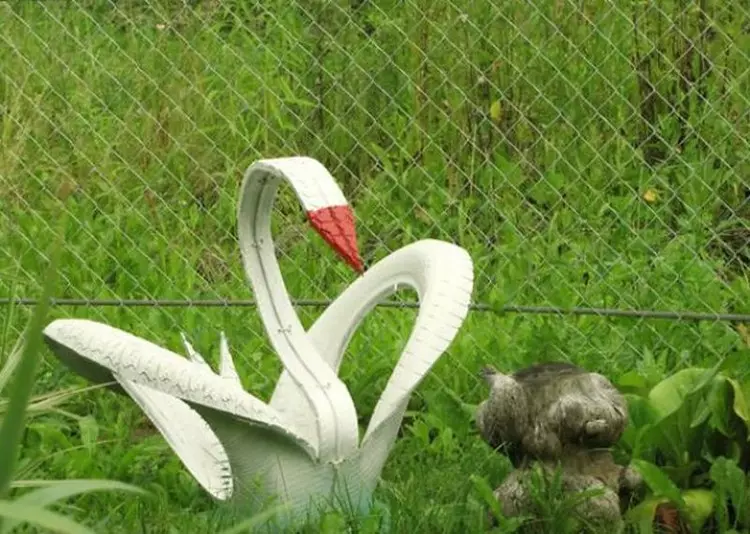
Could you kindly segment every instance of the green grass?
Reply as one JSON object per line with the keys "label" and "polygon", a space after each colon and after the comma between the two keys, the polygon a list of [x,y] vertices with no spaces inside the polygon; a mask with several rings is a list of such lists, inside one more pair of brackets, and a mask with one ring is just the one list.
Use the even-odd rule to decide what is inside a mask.
{"label": "green grass", "polygon": [[[194,2],[108,3],[4,2],[0,10],[0,296],[37,296],[43,282],[43,255],[62,208],[56,195],[69,192],[58,298],[249,298],[235,243],[235,196],[243,170],[256,158],[304,154],[321,160],[339,181],[356,210],[362,252],[369,263],[414,240],[430,237],[457,242],[470,252],[476,264],[475,301],[493,303],[750,312],[750,209],[748,13],[713,0],[680,14],[676,1],[642,4],[598,0],[583,9],[570,2],[411,1],[333,2]],[[480,475],[496,487],[508,469],[508,462],[482,443],[451,393],[472,404],[486,393],[476,373],[485,362],[504,370],[547,359],[566,359],[614,377],[631,368],[650,368],[664,374],[735,351],[749,355],[732,324],[471,313],[459,337],[420,388],[383,475],[379,498],[388,505],[396,532],[456,532],[477,529],[485,512],[481,494],[470,477]],[[32,421],[24,437],[22,473],[50,478],[111,478],[151,490],[148,498],[93,493],[74,501],[72,515],[103,532],[212,532],[231,523],[191,479],[131,401],[97,390],[72,398],[63,412]],[[246,387],[265,398],[280,372],[252,308],[57,308],[52,317],[85,317],[103,321],[181,351],[179,331],[184,329],[199,352],[216,360],[219,330],[226,330]],[[278,249],[289,291],[296,298],[332,298],[354,278],[310,231],[289,191],[282,192],[275,224]],[[352,341],[342,371],[365,425],[414,320],[414,311],[377,309]],[[35,393],[84,384],[46,354]],[[27,315],[0,308],[12,335],[18,334]],[[310,325],[320,309],[299,308],[304,324]],[[750,370],[740,357],[740,377]]]}

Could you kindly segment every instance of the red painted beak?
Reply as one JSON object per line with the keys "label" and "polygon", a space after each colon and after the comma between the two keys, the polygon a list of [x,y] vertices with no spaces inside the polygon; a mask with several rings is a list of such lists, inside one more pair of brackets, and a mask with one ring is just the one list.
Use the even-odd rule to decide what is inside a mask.
{"label": "red painted beak", "polygon": [[321,208],[317,210],[307,212],[308,219],[315,230],[356,272],[361,274],[364,270],[363,265],[358,249],[353,211],[348,205]]}

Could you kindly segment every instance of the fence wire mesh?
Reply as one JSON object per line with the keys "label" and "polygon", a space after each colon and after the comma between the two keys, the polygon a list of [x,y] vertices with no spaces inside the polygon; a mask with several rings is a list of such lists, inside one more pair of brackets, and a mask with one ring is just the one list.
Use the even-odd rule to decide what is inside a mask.
{"label": "fence wire mesh", "polygon": [[[500,305],[679,310],[716,314],[750,312],[750,156],[748,106],[750,90],[750,13],[741,3],[697,2],[433,0],[159,1],[78,1],[68,2],[0,2],[0,83],[2,130],[0,157],[0,297],[33,298],[39,291],[48,241],[63,210],[68,218],[60,297],[74,299],[243,299],[251,297],[240,266],[235,231],[235,198],[242,172],[256,158],[305,154],[320,160],[338,180],[355,209],[362,252],[369,265],[406,243],[429,237],[456,242],[469,250],[476,264],[475,302]],[[740,327],[725,322],[669,323],[645,319],[518,317],[473,314],[432,379],[457,390],[476,384],[477,366],[490,360],[503,369],[542,359],[567,359],[598,369],[653,365],[670,368],[723,355],[747,345]],[[180,330],[213,357],[218,353],[218,329],[226,330],[257,390],[272,387],[274,369],[257,316],[245,309],[195,307],[175,309],[111,308],[55,309],[56,316],[84,316],[102,320],[178,350]],[[332,300],[353,278],[311,234],[290,191],[281,191],[275,223],[276,246],[289,291],[296,299]],[[392,365],[415,317],[409,310],[377,310],[367,321],[351,349],[375,358],[348,358],[341,372],[355,384],[354,400],[375,406],[367,377]],[[307,326],[320,310],[300,308]]]}

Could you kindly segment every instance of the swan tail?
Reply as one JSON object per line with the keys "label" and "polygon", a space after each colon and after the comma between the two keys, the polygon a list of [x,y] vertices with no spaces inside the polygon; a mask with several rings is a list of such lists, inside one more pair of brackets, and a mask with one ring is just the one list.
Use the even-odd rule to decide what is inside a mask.
{"label": "swan tail", "polygon": [[227,338],[223,330],[220,334],[220,366],[219,373],[221,377],[233,384],[242,387],[239,376],[236,370],[232,355],[231,355]]}
{"label": "swan tail", "polygon": [[201,365],[210,370],[210,367],[201,354],[196,351],[183,332],[181,332],[180,335],[184,347],[189,359],[193,362]]}

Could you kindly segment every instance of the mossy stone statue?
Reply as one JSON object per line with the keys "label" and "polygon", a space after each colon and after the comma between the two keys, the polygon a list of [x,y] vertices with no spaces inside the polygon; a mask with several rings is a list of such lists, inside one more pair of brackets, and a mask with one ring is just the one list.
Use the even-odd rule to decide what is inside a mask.
{"label": "mossy stone statue", "polygon": [[562,488],[566,493],[600,489],[599,494],[584,500],[574,510],[583,522],[594,528],[607,525],[609,533],[622,530],[620,496],[634,492],[641,484],[641,477],[629,468],[615,464],[610,448],[621,436],[628,422],[627,404],[624,398],[606,377],[567,363],[551,362],[534,365],[507,376],[491,367],[485,367],[482,373],[490,388],[489,396],[477,409],[476,420],[480,435],[494,448],[506,453],[516,468],[494,492],[506,517],[535,514],[533,500],[528,487],[533,465],[539,465],[546,474],[559,468],[562,473]]}

